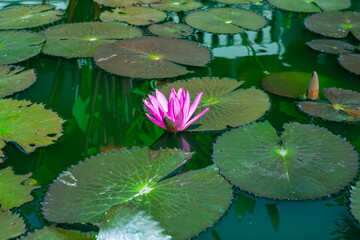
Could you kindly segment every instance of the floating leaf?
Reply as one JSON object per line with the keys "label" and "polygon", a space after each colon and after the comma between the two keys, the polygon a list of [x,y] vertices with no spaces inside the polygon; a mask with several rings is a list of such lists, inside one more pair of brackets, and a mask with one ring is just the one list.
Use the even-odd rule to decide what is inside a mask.
{"label": "floating leaf", "polygon": [[275,130],[267,121],[262,123],[255,123],[229,131],[218,138],[214,146],[213,159],[223,175],[234,184],[242,189],[263,197],[279,199],[309,199],[322,197],[336,192],[347,184],[356,176],[358,168],[358,156],[351,145],[341,137],[334,135],[326,129],[313,125],[294,123],[284,124],[284,131],[279,138]]}
{"label": "floating leaf", "polygon": [[221,33],[225,34],[230,33],[240,33],[244,32],[242,28],[253,30],[257,30],[265,26],[267,22],[265,18],[255,13],[248,11],[239,9],[229,8],[215,8],[205,11],[196,11],[189,14],[185,19],[186,23],[195,28],[204,31],[215,33]]}
{"label": "floating leaf", "polygon": [[324,39],[316,39],[318,40],[313,40],[309,42],[307,42],[307,45],[313,49],[322,52],[332,54],[336,54],[351,53],[355,51],[355,47],[353,45],[341,41]]}
{"label": "floating leaf", "polygon": [[354,217],[360,222],[360,186],[360,181],[358,181],[356,186],[354,187],[353,188],[351,192],[351,199],[350,197],[351,203],[351,212]]}
{"label": "floating leaf", "polygon": [[64,24],[50,28],[43,32],[43,33],[46,38],[46,43],[44,46],[43,53],[70,58],[85,57],[92,57],[97,49],[102,46],[114,42],[119,39],[137,37],[142,35],[141,31],[137,28],[129,26],[125,26],[107,23],[97,22],[90,22],[86,23]]}
{"label": "floating leaf", "polygon": [[211,109],[204,114],[204,115],[186,130],[193,131],[216,131],[225,129],[229,126],[234,127],[249,123],[256,120],[265,114],[265,113],[270,107],[269,96],[260,90],[254,88],[246,89],[240,89],[236,90],[242,83],[232,79],[222,78],[193,78],[185,81],[178,81],[164,86],[159,90],[162,92],[168,97],[173,86],[177,90],[181,87],[190,92],[191,101],[194,101],[196,96],[201,92],[203,93],[200,104],[194,115],[196,115],[208,107]]}
{"label": "floating leaf", "polygon": [[144,211],[142,211],[131,205],[127,206],[120,205],[118,206],[114,206],[108,211],[104,220],[101,226],[97,240],[121,239],[142,240],[169,240],[172,238],[165,234],[159,223]]}
{"label": "floating leaf", "polygon": [[71,230],[68,230],[53,226],[47,226],[49,227],[45,227],[40,230],[35,230],[35,232],[31,233],[29,233],[26,237],[22,237],[21,240],[88,240],[95,239],[79,232]]}
{"label": "floating leaf", "polygon": [[21,29],[32,28],[48,24],[56,21],[62,18],[63,12],[59,10],[55,10],[53,6],[37,5],[35,6],[24,6],[8,8],[0,10],[0,30],[15,29]]}
{"label": "floating leaf", "polygon": [[[61,136],[63,120],[55,113],[50,110],[46,110],[42,104],[33,104],[29,101],[20,101],[9,99],[0,99],[0,142],[15,142],[27,153],[33,152],[37,147],[46,146],[53,143]],[[0,147],[4,145],[0,143]],[[2,155],[2,152],[0,148],[0,152]]]}
{"label": "floating leaf", "polygon": [[8,210],[14,207],[18,207],[24,203],[32,200],[33,198],[29,193],[37,187],[29,185],[22,185],[23,182],[31,176],[31,174],[23,175],[15,175],[11,169],[12,168],[7,168],[0,171],[0,201],[1,209]]}
{"label": "floating leaf", "polygon": [[338,60],[341,65],[346,69],[354,73],[359,74],[360,74],[360,54],[341,54]]}
{"label": "floating leaf", "polygon": [[141,210],[152,216],[169,235],[176,239],[188,239],[215,223],[224,213],[231,201],[232,197],[231,185],[218,173],[218,169],[213,165],[204,169],[187,172],[180,175],[163,179],[185,162],[190,153],[175,149],[170,149],[155,151],[151,151],[147,148],[137,148],[123,149],[117,151],[107,152],[90,158],[76,166],[72,167],[63,173],[52,183],[44,200],[43,211],[45,218],[51,221],[74,223],[78,222],[87,223],[97,223],[102,221],[112,205],[133,203]]}
{"label": "floating leaf", "polygon": [[96,2],[101,5],[107,6],[110,7],[127,7],[138,4],[148,4],[153,2],[157,2],[160,0],[93,0]]}
{"label": "floating leaf", "polygon": [[162,78],[173,77],[189,73],[184,67],[178,65],[176,64],[181,64],[193,66],[205,66],[210,60],[210,54],[209,50],[192,42],[168,38],[152,37],[145,37],[147,38],[142,38],[123,40],[99,48],[94,57],[96,64],[100,67],[114,74],[135,78]]}
{"label": "floating leaf", "polygon": [[193,28],[185,24],[180,24],[169,22],[165,22],[167,23],[158,24],[154,24],[152,25],[148,28],[151,33],[162,37],[183,38],[184,37],[190,36],[193,32]]}
{"label": "floating leaf", "polygon": [[194,0],[159,0],[154,3],[150,4],[151,7],[166,11],[189,11],[202,7],[202,3]]}
{"label": "floating leaf", "polygon": [[22,91],[30,86],[36,81],[36,77],[35,73],[33,69],[29,70],[23,70],[25,69],[21,67],[9,66],[0,66],[0,98],[10,95],[16,92]]}
{"label": "floating leaf", "polygon": [[45,40],[44,37],[39,34],[22,31],[0,31],[0,64],[11,64],[23,61],[28,59],[36,55],[40,52],[42,47]]}
{"label": "floating leaf", "polygon": [[349,0],[268,0],[268,2],[276,7],[287,10],[291,11],[300,12],[312,12],[331,11],[345,9],[350,7],[351,5],[351,1]]}
{"label": "floating leaf", "polygon": [[111,21],[120,21],[135,25],[148,25],[150,24],[159,22],[163,20],[167,17],[166,13],[156,9],[145,7],[128,7],[126,8],[118,8],[113,10],[105,11],[101,13],[100,18],[101,20],[106,22]]}
{"label": "floating leaf", "polygon": [[325,97],[329,100],[331,104],[318,102],[302,102],[298,103],[298,107],[304,112],[310,115],[322,118],[327,120],[334,121],[340,121],[355,122],[360,121],[360,93],[348,90],[333,88],[328,89],[323,89]]}
{"label": "floating leaf", "polygon": [[8,239],[13,238],[21,234],[26,231],[23,220],[16,215],[17,214],[12,214],[9,212],[4,212],[0,210],[0,239]]}
{"label": "floating leaf", "polygon": [[305,26],[310,30],[315,32],[329,37],[340,38],[344,38],[351,32],[356,38],[360,40],[360,12],[346,12],[334,11],[332,12],[324,12],[315,14],[310,16],[305,19]]}
{"label": "floating leaf", "polygon": [[229,4],[243,4],[258,3],[262,2],[264,0],[216,0],[216,1]]}

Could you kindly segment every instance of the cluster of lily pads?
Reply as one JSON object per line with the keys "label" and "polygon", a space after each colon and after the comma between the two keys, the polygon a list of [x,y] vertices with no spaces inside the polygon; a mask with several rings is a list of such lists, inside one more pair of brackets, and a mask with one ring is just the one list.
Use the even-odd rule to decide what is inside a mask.
{"label": "cluster of lily pads", "polygon": [[[312,199],[327,196],[340,190],[356,177],[358,170],[358,155],[350,143],[326,129],[312,124],[288,123],[280,136],[268,121],[258,121],[270,108],[270,99],[266,93],[253,87],[245,89],[240,86],[244,83],[233,79],[213,77],[186,79],[165,85],[158,89],[168,98],[172,88],[188,90],[192,101],[199,93],[204,92],[197,113],[209,108],[208,112],[187,130],[194,132],[204,132],[229,130],[221,135],[214,144],[212,157],[214,164],[202,169],[180,173],[180,169],[191,157],[191,152],[175,149],[154,150],[137,147],[108,152],[93,156],[61,173],[50,185],[42,204],[42,215],[54,225],[22,235],[20,239],[144,239],[148,236],[158,239],[188,239],[210,227],[225,213],[233,199],[232,184],[257,196],[275,199]],[[0,10],[0,57],[0,69],[0,158],[5,157],[1,150],[7,142],[15,142],[28,154],[37,148],[54,143],[61,136],[63,120],[54,112],[45,109],[43,105],[6,98],[16,92],[24,90],[32,85],[36,79],[35,71],[11,65],[28,59],[40,53],[67,58],[93,58],[97,66],[111,73],[126,77],[143,79],[176,77],[191,72],[181,65],[204,67],[211,59],[211,50],[189,41],[175,39],[190,36],[195,29],[220,34],[233,34],[263,28],[268,23],[264,17],[249,11],[233,7],[197,10],[203,6],[199,0],[95,0],[98,4],[107,6],[99,17],[102,22],[53,25],[62,18],[64,13],[49,6],[25,6]],[[268,0],[269,3],[279,8],[292,11],[319,12],[306,19],[305,24],[309,29],[332,37],[345,36],[350,29],[358,30],[359,18],[357,13],[325,11],[345,9],[351,5],[349,0],[335,0],[294,1]],[[30,175],[16,176],[10,167],[0,171],[0,240],[18,236],[26,231],[23,221],[17,216],[7,211],[32,200],[31,191],[37,188],[29,180]],[[330,88],[322,90],[330,103],[304,101],[297,103],[300,109],[310,115],[333,121],[359,122],[360,118],[360,94],[354,91]],[[287,97],[306,99],[310,74],[288,72],[269,75],[263,81],[263,86],[267,91]],[[341,52],[340,63],[350,69],[359,68],[353,59],[359,59],[352,44],[333,47],[334,42],[313,42],[308,45],[322,50],[326,47]],[[338,15],[345,33],[330,35],[333,29],[321,32],[326,27],[318,27],[319,22],[324,22],[332,14]],[[99,228],[98,233],[83,233],[58,227],[56,223],[90,223]],[[168,11],[192,11],[184,18],[187,25],[174,23],[157,23],[166,19]],[[353,215],[359,220],[360,194],[358,183],[351,196]],[[218,0],[226,4],[242,4],[262,1],[246,0]],[[138,26],[151,25],[146,29],[156,36],[145,36]],[[50,27],[37,33],[33,31],[23,31],[45,25]],[[357,38],[358,31],[352,31]]]}

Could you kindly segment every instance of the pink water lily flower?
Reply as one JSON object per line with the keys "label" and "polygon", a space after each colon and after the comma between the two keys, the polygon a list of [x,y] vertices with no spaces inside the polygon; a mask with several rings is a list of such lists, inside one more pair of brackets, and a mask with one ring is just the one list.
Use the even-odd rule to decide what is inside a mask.
{"label": "pink water lily flower", "polygon": [[185,94],[184,88],[179,88],[177,93],[174,88],[171,91],[168,101],[163,93],[156,89],[155,91],[156,97],[149,94],[148,96],[150,101],[150,103],[144,99],[143,101],[145,105],[148,109],[152,115],[145,113],[149,120],[161,127],[171,132],[176,132],[183,131],[202,116],[210,109],[208,108],[204,109],[201,113],[191,119],[191,118],[197,109],[199,105],[203,92],[199,93],[192,105],[191,106],[190,99],[190,95],[188,90]]}

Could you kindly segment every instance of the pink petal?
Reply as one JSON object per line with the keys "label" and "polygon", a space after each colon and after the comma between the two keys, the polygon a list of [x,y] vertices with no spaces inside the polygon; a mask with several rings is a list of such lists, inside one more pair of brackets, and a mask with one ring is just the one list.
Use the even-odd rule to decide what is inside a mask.
{"label": "pink petal", "polygon": [[190,96],[189,91],[186,91],[186,94],[184,102],[182,106],[182,126],[180,127],[183,127],[186,123],[188,121],[188,117],[190,108]]}
{"label": "pink petal", "polygon": [[207,112],[210,108],[207,108],[205,109],[199,114],[190,120],[184,127],[185,128],[179,129],[182,131],[184,130],[197,120]]}
{"label": "pink petal", "polygon": [[162,121],[162,117],[157,109],[155,109],[153,105],[148,102],[144,99],[143,100],[143,101],[145,105],[153,116],[155,118],[159,121]]}
{"label": "pink petal", "polygon": [[158,101],[161,105],[165,111],[166,112],[168,112],[168,102],[164,94],[158,90],[156,89],[155,88],[156,97]]}
{"label": "pink petal", "polygon": [[190,119],[197,109],[198,105],[199,106],[203,92],[200,92],[193,103],[190,108],[189,113],[187,117],[186,121],[189,121]]}
{"label": "pink petal", "polygon": [[182,110],[178,99],[177,98],[173,98],[173,108],[172,108],[174,120],[175,120],[174,122],[178,129],[181,128],[182,122],[182,115],[181,110]]}
{"label": "pink petal", "polygon": [[151,117],[149,114],[145,113],[145,114],[151,122],[152,122],[158,126],[162,128],[166,129],[166,128],[163,122],[161,122],[156,119]]}

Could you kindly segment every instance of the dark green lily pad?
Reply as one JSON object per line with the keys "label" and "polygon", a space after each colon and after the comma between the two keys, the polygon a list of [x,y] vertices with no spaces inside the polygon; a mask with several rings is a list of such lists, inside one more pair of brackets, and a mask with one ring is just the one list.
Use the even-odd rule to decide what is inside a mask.
{"label": "dark green lily pad", "polygon": [[44,45],[43,52],[50,55],[66,57],[67,58],[92,57],[97,49],[102,46],[114,42],[119,39],[142,36],[142,32],[138,28],[127,26],[98,22],[90,22],[86,23],[65,24],[53,27],[43,32],[43,33],[46,38],[46,44]]}
{"label": "dark green lily pad", "polygon": [[350,0],[268,0],[269,3],[279,8],[291,11],[300,12],[311,12],[332,11],[339,10],[348,8],[352,5]]}
{"label": "dark green lily pad", "polygon": [[298,103],[299,109],[308,114],[314,116],[331,121],[337,121],[356,122],[360,121],[360,93],[348,90],[334,88],[328,89],[323,89],[324,94],[331,104],[318,102],[302,102]]}
{"label": "dark green lily pad", "polygon": [[160,1],[158,0],[93,0],[98,4],[110,7],[128,7],[133,5],[142,4],[148,4],[150,3]]}
{"label": "dark green lily pad", "polygon": [[189,73],[190,72],[183,67],[176,64],[181,64],[193,66],[205,66],[210,60],[210,51],[206,48],[200,46],[193,42],[167,38],[153,37],[145,37],[147,38],[142,38],[123,40],[99,48],[94,57],[96,64],[100,67],[114,74],[135,78],[162,78],[173,77]]}
{"label": "dark green lily pad", "polygon": [[29,101],[20,101],[9,99],[0,99],[0,159],[4,156],[1,148],[5,145],[4,142],[15,142],[27,153],[33,152],[36,148],[49,145],[55,142],[62,134],[62,124],[64,121],[55,113],[50,110],[46,110],[42,104],[33,104]]}
{"label": "dark green lily pad", "polygon": [[4,240],[16,237],[26,231],[23,220],[16,215],[17,214],[12,214],[9,212],[4,212],[0,210],[0,239],[4,239]]}
{"label": "dark green lily pad", "polygon": [[103,21],[107,22],[111,21],[117,21],[126,22],[133,25],[148,25],[150,24],[159,22],[165,19],[167,16],[165,12],[156,9],[145,7],[129,7],[125,8],[118,8],[111,10],[102,12],[100,15],[100,19]]}
{"label": "dark green lily pad", "polygon": [[53,6],[37,5],[32,6],[28,6],[14,7],[0,10],[0,30],[17,29],[21,29],[32,28],[48,24],[56,21],[62,18],[63,12],[59,10],[55,10]]}
{"label": "dark green lily pad", "polygon": [[90,240],[94,239],[94,238],[81,233],[76,231],[64,229],[57,227],[53,226],[49,226],[43,228],[39,230],[35,230],[35,232],[31,233],[29,233],[26,237],[22,237],[21,240]]}
{"label": "dark green lily pad", "polygon": [[39,34],[22,31],[0,31],[0,64],[12,64],[26,60],[40,53],[42,47],[45,40],[44,37]]}
{"label": "dark green lily pad", "polygon": [[228,34],[240,33],[244,32],[242,28],[253,30],[257,30],[265,26],[267,22],[265,18],[255,13],[248,11],[239,9],[229,8],[214,8],[209,10],[203,11],[196,11],[189,14],[185,19],[186,23],[195,28],[207,32]]}
{"label": "dark green lily pad", "polygon": [[1,66],[0,64],[0,98],[10,95],[16,92],[22,91],[30,86],[36,81],[36,77],[35,73],[33,69],[27,70],[21,67],[11,66]]}
{"label": "dark green lily pad", "polygon": [[229,131],[218,138],[214,146],[213,159],[223,175],[235,185],[258,196],[277,199],[310,199],[322,197],[336,192],[345,186],[356,176],[358,168],[358,156],[352,145],[345,141],[342,137],[334,135],[327,129],[313,125],[308,125],[297,123],[284,124],[284,130],[279,138],[275,129],[267,122],[261,123],[255,123]]}
{"label": "dark green lily pad", "polygon": [[202,3],[194,0],[159,0],[149,5],[151,6],[151,7],[162,10],[167,11],[190,11],[202,7]]}
{"label": "dark green lily pad", "polygon": [[42,210],[45,218],[51,221],[74,223],[78,222],[87,223],[98,223],[104,220],[105,214],[113,205],[131,203],[154,218],[167,233],[174,239],[188,239],[214,224],[224,213],[229,206],[232,198],[232,192],[231,185],[218,173],[218,169],[213,165],[203,169],[188,172],[162,180],[166,176],[185,163],[191,154],[177,149],[161,149],[157,151],[151,151],[147,148],[136,148],[108,152],[92,157],[62,173],[51,185],[45,197]]}
{"label": "dark green lily pad", "polygon": [[354,217],[360,222],[360,186],[360,181],[358,181],[355,187],[354,186],[351,192],[351,199],[350,197],[351,203],[351,212]]}
{"label": "dark green lily pad", "polygon": [[243,4],[258,3],[262,2],[264,0],[216,0],[216,1],[229,4]]}
{"label": "dark green lily pad", "polygon": [[97,240],[121,239],[156,240],[169,240],[172,238],[165,233],[164,234],[164,229],[161,228],[160,224],[144,211],[140,210],[135,206],[130,205],[128,206],[118,205],[120,206],[114,206],[108,211],[104,220],[102,224],[98,235]]}
{"label": "dark green lily pad", "polygon": [[189,131],[216,131],[228,128],[229,126],[234,127],[252,122],[263,116],[270,107],[269,97],[263,91],[253,88],[235,90],[241,86],[243,82],[237,82],[236,80],[224,78],[194,78],[184,81],[179,81],[166,85],[159,90],[164,93],[166,97],[168,97],[173,86],[177,90],[181,87],[189,91],[191,97],[191,101],[194,101],[196,96],[201,92],[203,93],[200,104],[197,111],[195,112],[195,116],[206,108],[211,108],[203,116],[187,129]]}
{"label": "dark green lily pad", "polygon": [[31,176],[31,174],[23,175],[15,175],[11,169],[12,168],[7,168],[0,171],[0,201],[1,209],[8,210],[14,207],[18,207],[26,202],[30,201],[34,198],[29,193],[37,187],[29,185],[23,184],[22,183]]}
{"label": "dark green lily pad", "polygon": [[181,38],[189,36],[193,33],[193,28],[185,24],[180,24],[169,22],[165,22],[167,23],[158,24],[154,24],[150,26],[149,26],[148,30],[152,33],[161,37],[166,37]]}
{"label": "dark green lily pad", "polygon": [[360,74],[360,54],[341,54],[338,60],[341,66],[350,71],[357,74]]}
{"label": "dark green lily pad", "polygon": [[348,43],[336,40],[322,39],[316,39],[318,40],[313,40],[307,43],[308,46],[315,50],[326,53],[333,54],[346,54],[351,53],[355,51],[355,47],[352,45]]}
{"label": "dark green lily pad", "polygon": [[317,33],[321,34],[325,36],[337,38],[344,38],[351,32],[356,38],[360,40],[360,12],[346,12],[334,11],[332,12],[324,12],[315,14],[310,16],[305,19],[305,26],[310,30]]}

